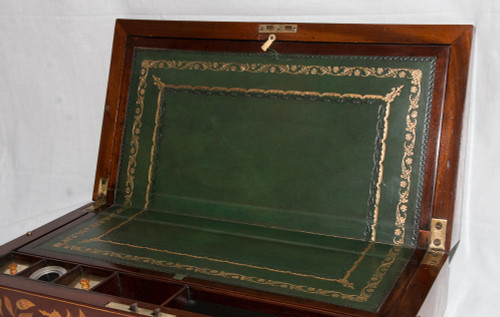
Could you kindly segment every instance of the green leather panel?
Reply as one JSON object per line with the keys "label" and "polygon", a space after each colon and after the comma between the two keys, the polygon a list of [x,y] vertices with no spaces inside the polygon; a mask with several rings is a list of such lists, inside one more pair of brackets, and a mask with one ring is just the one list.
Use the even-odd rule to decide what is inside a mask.
{"label": "green leather panel", "polygon": [[372,311],[376,311],[390,291],[408,260],[416,243],[435,61],[431,58],[278,55],[135,49],[115,206],[39,247],[43,249],[84,256],[148,269],[180,274]]}
{"label": "green leather panel", "polygon": [[400,58],[279,55],[278,59],[272,54],[231,54],[166,50],[137,49],[135,55],[121,165],[116,201],[126,206],[155,209],[302,231],[414,246],[417,229],[423,164],[422,158],[425,154],[426,118],[429,112],[434,62],[433,58]]}
{"label": "green leather panel", "polygon": [[41,246],[42,249],[99,259],[120,264],[200,278],[288,295],[353,307],[375,312],[389,292],[412,253],[411,249],[350,239],[331,237],[222,221],[212,220],[178,214],[167,214],[158,211],[129,208],[113,207]]}

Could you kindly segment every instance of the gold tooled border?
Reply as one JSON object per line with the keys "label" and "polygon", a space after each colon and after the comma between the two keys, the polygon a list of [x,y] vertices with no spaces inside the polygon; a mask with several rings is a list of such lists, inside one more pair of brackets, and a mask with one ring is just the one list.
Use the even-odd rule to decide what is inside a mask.
{"label": "gold tooled border", "polygon": [[[152,160],[154,148],[156,147],[156,134],[158,123],[158,114],[160,107],[161,94],[165,88],[172,89],[179,89],[189,91],[199,91],[214,92],[233,93],[235,92],[244,94],[251,93],[266,95],[270,95],[312,97],[325,98],[323,97],[351,98],[363,100],[367,99],[378,100],[383,100],[386,104],[385,115],[383,119],[384,127],[381,142],[381,156],[378,163],[378,176],[376,186],[375,200],[373,222],[371,225],[371,241],[376,241],[376,227],[378,220],[380,198],[381,196],[381,186],[383,178],[383,173],[384,169],[383,165],[386,149],[386,141],[388,134],[388,120],[390,113],[391,104],[397,96],[399,96],[404,85],[398,87],[392,88],[391,92],[384,96],[380,95],[365,95],[349,93],[343,94],[332,92],[325,92],[323,93],[312,91],[281,90],[275,89],[270,90],[262,89],[233,87],[199,86],[166,84],[158,77],[153,75],[154,81],[159,90],[157,114],[155,118],[155,127],[153,139],[153,146],[151,150],[151,160]],[[149,193],[151,185],[151,177],[152,161],[149,168],[150,173],[146,193],[146,203],[144,209],[149,205]]]}
{"label": "gold tooled border", "polygon": [[[399,199],[395,214],[395,226],[393,242],[397,245],[403,245],[406,233],[405,227],[407,216],[406,212],[408,208],[408,198],[410,191],[411,180],[418,114],[419,103],[421,92],[422,71],[418,69],[403,68],[331,66],[276,64],[241,63],[227,62],[203,61],[168,60],[146,60],[142,61],[139,82],[137,90],[137,107],[134,117],[134,121],[132,129],[132,137],[128,163],[124,205],[131,206],[134,187],[136,161],[139,148],[139,137],[144,104],[146,82],[150,69],[155,68],[166,69],[226,72],[270,73],[277,74],[325,76],[343,77],[341,76],[356,77],[394,78],[411,80],[408,113],[406,119],[406,132],[403,150],[404,155],[401,164]],[[370,225],[372,231],[371,241],[375,241],[376,237],[376,221]],[[374,213],[374,221],[377,216],[378,208]],[[376,186],[380,186],[381,182],[380,177]],[[376,200],[380,201],[380,195],[376,195]]]}
{"label": "gold tooled border", "polygon": [[[374,274],[369,278],[366,285],[361,290],[359,294],[346,294],[339,291],[321,289],[303,285],[297,285],[281,281],[267,280],[259,277],[247,276],[237,273],[216,270],[209,268],[201,268],[187,264],[175,263],[170,261],[158,260],[151,258],[111,251],[60,243],[54,246],[77,252],[106,256],[134,262],[151,264],[160,267],[166,267],[213,276],[248,282],[261,285],[265,285],[289,290],[302,292],[314,295],[318,295],[335,298],[339,298],[356,302],[366,302],[371,296],[389,270],[403,248],[398,246],[391,247],[379,266],[375,270]],[[366,253],[373,244],[371,242],[365,251]],[[347,278],[353,272],[349,271],[344,278]],[[354,267],[361,261],[363,256],[355,263]]]}
{"label": "gold tooled border", "polygon": [[245,88],[237,87],[198,86],[165,84],[159,77],[153,75],[154,83],[158,88],[159,92],[157,98],[157,107],[155,117],[155,124],[152,139],[153,144],[151,148],[150,161],[148,172],[148,182],[146,190],[144,208],[141,213],[148,209],[150,205],[150,193],[152,185],[153,164],[155,151],[157,147],[157,138],[161,107],[160,102],[165,88],[169,89],[189,91],[201,91],[213,93],[230,93],[252,94],[272,95],[304,97],[331,98],[335,97],[340,99],[349,98],[364,100],[368,99],[384,101],[386,104],[385,115],[383,119],[384,124],[383,135],[381,142],[381,156],[378,163],[379,167],[379,171],[376,186],[376,202],[374,208],[374,217],[372,227],[372,232],[371,241],[375,241],[376,237],[376,227],[378,219],[378,205],[380,201],[381,191],[381,185],[383,178],[383,164],[385,156],[386,142],[388,131],[388,120],[391,104],[397,96],[399,96],[404,85],[390,89],[392,91],[384,96],[380,95],[365,95],[349,93],[343,94],[332,92],[301,91],[291,90]]}
{"label": "gold tooled border", "polygon": [[[162,249],[157,249],[149,247],[135,245],[100,239],[112,231],[117,229],[135,217],[143,213],[146,209],[142,209],[117,226],[109,230],[100,236],[93,238],[84,240],[78,243],[81,244],[85,244],[91,242],[100,242],[123,246],[149,250],[150,251],[166,253],[194,258],[207,260],[215,262],[226,263],[234,265],[270,271],[279,273],[311,278],[339,283],[343,286],[349,288],[354,289],[354,284],[348,280],[350,276],[361,262],[372,247],[374,243],[369,243],[361,253],[359,258],[353,263],[353,265],[342,278],[325,278],[312,275],[274,269],[270,268],[234,262],[207,257],[203,256],[199,256]],[[71,242],[80,236],[86,233],[119,215],[127,209],[119,208],[117,210],[106,217],[81,230],[54,244],[53,246],[59,248],[74,250],[85,253],[95,253],[90,251],[95,249],[80,246],[76,246]],[[162,261],[151,259],[150,263],[157,262],[162,262]],[[129,255],[128,260],[134,258],[137,256]],[[103,250],[101,254],[107,255]]]}
{"label": "gold tooled border", "polygon": [[[96,241],[118,245],[146,249],[151,251],[160,252],[184,256],[218,262],[222,262],[230,264],[281,273],[335,282],[349,288],[354,289],[354,285],[348,281],[349,276],[352,274],[371,248],[373,244],[369,244],[354,263],[352,267],[346,272],[345,276],[339,279],[331,279],[319,277],[312,275],[279,270],[266,267],[261,267],[245,264],[205,257],[197,256],[165,250],[161,250],[142,246],[120,243],[102,239],[104,236],[128,223],[134,218],[146,211],[149,203],[147,199],[144,208],[123,222],[98,237],[82,241],[84,243]],[[378,99],[386,102],[386,115],[384,119],[385,123],[384,130],[387,130],[387,120],[390,110],[390,104],[399,93],[403,86],[393,89],[387,96],[347,94],[343,95],[335,93],[321,94],[314,92],[305,92],[273,90],[273,94],[281,94],[285,95],[290,94],[299,95],[338,97],[366,99]],[[180,86],[164,84],[159,77],[155,77],[155,85],[157,85],[160,91],[157,100],[157,106],[154,136],[156,134],[158,123],[161,94],[164,88],[202,90],[204,89],[213,91],[215,90],[224,92],[237,91],[242,93],[246,93],[250,91],[249,89],[237,88],[215,87],[202,87]],[[53,246],[57,247],[61,247],[87,253],[95,253],[96,249],[86,248],[71,245],[69,242],[80,235],[89,231],[91,229],[86,228],[59,243]],[[110,219],[116,215],[121,213],[124,209],[119,209],[115,214],[107,217],[98,223],[93,224],[94,227],[103,223]],[[150,165],[148,181],[148,187],[149,189],[152,181],[151,176],[151,167],[154,162],[150,161]],[[343,294],[339,292],[320,290],[319,294],[326,292],[328,294]],[[287,283],[283,283],[292,287],[290,288],[299,290],[303,287]],[[154,154],[155,144],[153,143],[151,150],[151,161]],[[259,93],[269,93],[269,91],[255,90]],[[135,256],[128,255],[127,259],[134,259]],[[154,261],[160,263],[161,261],[149,259],[149,262]],[[245,280],[251,280],[255,278],[245,277]],[[180,264],[176,263],[174,267],[179,268]],[[383,157],[379,162],[382,166]],[[272,281],[274,285],[279,282]],[[123,254],[117,252],[112,254]],[[153,141],[157,138],[153,136]],[[360,298],[353,297],[357,300]]]}
{"label": "gold tooled border", "polygon": [[[312,275],[274,269],[268,267],[264,267],[205,257],[171,251],[164,249],[157,249],[149,247],[117,242],[102,239],[107,235],[128,223],[133,219],[145,212],[149,206],[149,195],[152,184],[152,171],[154,152],[156,148],[156,136],[158,128],[161,96],[165,88],[174,89],[231,93],[231,92],[246,93],[273,94],[285,96],[301,96],[351,98],[380,100],[386,102],[386,115],[384,119],[384,138],[381,142],[385,143],[385,139],[387,135],[388,123],[387,119],[390,112],[390,104],[400,93],[402,86],[393,89],[386,96],[376,95],[343,94],[335,93],[322,93],[307,91],[264,90],[262,89],[249,89],[234,87],[216,87],[200,86],[178,85],[165,84],[159,77],[153,76],[155,85],[159,88],[159,93],[157,99],[157,106],[155,118],[155,127],[153,133],[153,143],[151,147],[150,161],[145,203],[142,209],[119,224],[97,237],[82,241],[83,243],[94,242],[99,242],[144,249],[157,252],[161,252],[218,262],[258,269],[311,278],[339,283],[345,287],[354,288],[353,284],[347,279],[367,253],[371,246],[367,247],[362,253],[360,257],[348,272],[345,277],[338,279],[325,278]],[[379,163],[379,170],[383,172],[383,156]],[[378,189],[380,192],[380,186],[382,173],[379,174],[380,179],[378,183]],[[383,144],[383,150],[386,148]]]}
{"label": "gold tooled border", "polygon": [[[400,199],[396,216],[396,227],[394,241],[397,245],[402,244],[404,240],[405,209],[404,208],[409,191],[409,183],[412,163],[413,149],[415,142],[417,111],[421,88],[422,71],[417,69],[393,68],[353,67],[309,66],[299,65],[282,65],[276,64],[258,65],[252,64],[182,61],[156,61],[146,60],[142,62],[141,75],[139,79],[137,104],[132,131],[132,137],[128,163],[125,202],[125,206],[131,206],[134,184],[135,168],[137,164],[136,159],[139,146],[139,138],[145,95],[146,81],[150,68],[168,68],[219,71],[224,71],[284,73],[300,75],[343,76],[360,76],[364,77],[373,76],[380,78],[395,78],[410,79],[412,84],[411,88],[410,103],[407,119],[405,153],[402,164],[402,168],[400,192]],[[228,274],[232,276],[239,276],[240,280],[253,281],[262,284],[279,284],[283,288],[288,288],[305,292],[344,298],[355,301],[366,301],[371,295],[400,252],[399,247],[395,246],[389,251],[387,256],[359,295],[349,295],[334,291],[327,291],[304,286],[298,286],[276,281],[267,281],[253,277],[246,277],[236,274],[221,272],[209,269],[202,269],[175,263],[175,267],[190,270],[201,270],[206,274],[223,276]],[[70,245],[68,241],[85,232],[80,232],[62,241],[54,246],[66,248],[77,249],[82,252],[98,253],[134,261],[139,261],[140,257],[116,253],[111,251],[99,250]],[[348,272],[346,278],[352,273],[364,256],[363,254]],[[146,262],[164,262],[148,258]],[[108,217],[99,221],[101,225]],[[406,179],[408,184],[403,184]],[[81,231],[91,230],[87,228]]]}

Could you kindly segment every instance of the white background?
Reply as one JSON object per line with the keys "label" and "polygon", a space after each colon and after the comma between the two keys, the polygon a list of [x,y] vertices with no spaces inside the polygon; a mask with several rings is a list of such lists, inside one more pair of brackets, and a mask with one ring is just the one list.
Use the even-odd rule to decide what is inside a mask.
{"label": "white background", "polygon": [[463,195],[463,209],[462,242],[452,263],[449,301],[446,316],[494,316],[500,300],[499,246],[500,232],[499,196],[500,170],[498,165],[500,126],[500,0],[442,0],[438,1],[370,0],[347,1],[319,0],[263,0],[241,1],[219,0],[122,1],[112,0],[68,1],[0,0],[0,245],[89,201],[91,197],[108,75],[115,18],[137,18],[179,20],[356,23],[450,24],[474,24],[476,28],[470,77],[468,135],[465,157],[465,187]]}

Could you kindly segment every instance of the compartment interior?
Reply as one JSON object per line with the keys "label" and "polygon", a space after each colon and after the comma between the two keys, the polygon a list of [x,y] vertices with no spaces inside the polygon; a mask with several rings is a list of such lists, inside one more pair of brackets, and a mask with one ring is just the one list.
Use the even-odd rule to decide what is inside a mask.
{"label": "compartment interior", "polygon": [[[237,298],[211,292],[204,290],[191,287],[186,287],[180,292],[166,303],[165,306],[211,316],[226,317],[236,316],[249,317],[259,316],[264,317],[277,316],[285,310],[283,307],[277,305],[254,301],[249,299]],[[274,312],[278,315],[263,313],[264,311],[269,312]]]}
{"label": "compartment interior", "polygon": [[160,305],[184,287],[177,284],[142,278],[125,274],[114,274],[111,278],[93,288],[92,291],[105,294],[124,298],[136,301],[158,305]]}
{"label": "compartment interior", "polygon": [[0,259],[0,274],[12,275],[13,276],[18,275],[25,270],[42,259],[36,257],[19,254],[12,253]]}
{"label": "compartment interior", "polygon": [[83,266],[77,266],[66,274],[66,275],[56,280],[56,284],[65,285],[73,288],[85,290],[91,290],[98,285],[107,279],[111,276],[110,272],[92,268]]}
{"label": "compartment interior", "polygon": [[77,265],[69,263],[60,261],[46,259],[42,259],[29,267],[18,274],[20,276],[45,282],[52,282],[65,275],[69,271],[73,269]]}

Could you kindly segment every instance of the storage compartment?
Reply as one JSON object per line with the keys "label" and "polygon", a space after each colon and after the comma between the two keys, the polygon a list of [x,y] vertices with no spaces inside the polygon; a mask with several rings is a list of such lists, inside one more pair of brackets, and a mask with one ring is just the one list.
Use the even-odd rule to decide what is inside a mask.
{"label": "storage compartment", "polygon": [[182,289],[182,285],[149,279],[144,279],[124,274],[116,274],[93,289],[93,291],[109,295],[120,297],[151,304],[160,305],[181,289]]}
{"label": "storage compartment", "polygon": [[35,280],[47,282],[53,282],[64,275],[69,271],[75,267],[75,265],[70,263],[50,260],[42,259],[28,268],[19,273],[20,276],[26,277]]}
{"label": "storage compartment", "polygon": [[65,285],[74,288],[85,290],[90,290],[98,285],[109,277],[110,277],[112,273],[108,271],[100,270],[88,267],[78,266],[69,272],[63,277],[57,280],[57,284]]}
{"label": "storage compartment", "polygon": [[[257,301],[224,295],[190,287],[187,287],[165,304],[168,307],[179,309],[201,314],[220,317],[230,317],[234,316],[245,317],[265,317],[282,315],[286,309],[278,305],[265,303],[261,301]],[[273,312],[271,313],[265,313],[263,312]]]}
{"label": "storage compartment", "polygon": [[0,274],[17,275],[27,269],[34,264],[40,260],[40,258],[24,255],[12,253],[0,259]]}

